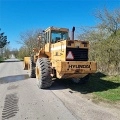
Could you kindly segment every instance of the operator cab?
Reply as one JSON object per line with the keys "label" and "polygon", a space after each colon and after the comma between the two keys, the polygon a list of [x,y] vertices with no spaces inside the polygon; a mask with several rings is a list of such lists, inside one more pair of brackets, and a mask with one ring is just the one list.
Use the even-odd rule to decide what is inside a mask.
{"label": "operator cab", "polygon": [[64,40],[68,40],[69,38],[69,34],[68,36],[69,30],[66,28],[61,28],[49,27],[49,28],[45,30],[45,42],[48,43],[53,43],[53,44],[57,42],[63,41]]}

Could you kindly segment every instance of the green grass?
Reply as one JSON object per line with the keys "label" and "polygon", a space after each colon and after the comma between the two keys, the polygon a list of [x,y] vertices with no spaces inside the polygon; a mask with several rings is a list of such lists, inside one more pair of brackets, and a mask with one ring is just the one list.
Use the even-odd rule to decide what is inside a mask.
{"label": "green grass", "polygon": [[[101,77],[101,80],[106,81],[107,81],[108,84],[103,84],[104,88],[106,88],[106,90],[102,91],[103,92],[99,91],[93,93],[99,97],[99,98],[104,99],[111,101],[120,101],[120,76],[104,76],[106,77]],[[99,86],[97,87],[101,87],[103,85],[98,84]]]}
{"label": "green grass", "polygon": [[96,100],[94,99],[99,100],[104,100],[114,102],[120,101],[120,75],[116,76],[107,76],[101,73],[96,73],[90,76],[90,81],[88,83],[79,85],[80,84],[73,84],[72,82],[68,81],[64,82],[65,86],[66,86],[72,90],[79,92],[83,94],[88,94],[92,93],[93,99]]}
{"label": "green grass", "polygon": [[1,56],[0,59],[0,63],[3,62],[3,58]]}

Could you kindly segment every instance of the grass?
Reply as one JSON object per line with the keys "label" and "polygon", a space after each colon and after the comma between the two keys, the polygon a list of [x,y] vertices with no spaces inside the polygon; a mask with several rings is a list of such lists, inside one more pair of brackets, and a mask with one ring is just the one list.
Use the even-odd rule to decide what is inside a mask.
{"label": "grass", "polygon": [[[104,88],[106,88],[106,90],[102,91],[103,92],[99,91],[93,93],[99,97],[99,98],[104,99],[111,101],[115,101],[113,102],[118,101],[120,101],[120,76],[104,76],[106,77],[101,77],[101,80],[106,81],[107,81],[108,84],[103,84]],[[103,85],[98,84],[98,87],[101,87]],[[108,88],[110,89],[107,89]]]}
{"label": "grass", "polygon": [[79,92],[83,94],[87,94],[92,93],[94,101],[95,99],[98,100],[104,100],[114,102],[120,101],[120,75],[116,76],[107,76],[103,74],[98,72],[99,73],[96,73],[90,76],[90,81],[88,83],[80,85],[78,84],[73,84],[72,82],[68,81],[64,82],[65,86],[66,86],[75,91]]}
{"label": "grass", "polygon": [[3,62],[3,58],[1,56],[0,59],[0,63]]}

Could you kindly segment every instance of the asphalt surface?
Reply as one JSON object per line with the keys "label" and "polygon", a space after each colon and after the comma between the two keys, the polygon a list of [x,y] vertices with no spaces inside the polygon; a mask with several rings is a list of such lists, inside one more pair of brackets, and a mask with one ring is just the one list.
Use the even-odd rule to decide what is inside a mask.
{"label": "asphalt surface", "polygon": [[29,78],[28,75],[28,71],[23,70],[23,63],[20,61],[16,59],[10,59],[2,63],[0,63],[0,120],[120,120],[120,111],[118,108],[114,108],[109,106],[98,105],[94,103],[89,99],[84,98],[80,93],[73,91],[68,88],[65,87],[62,83],[55,81],[53,85],[50,89],[44,90],[38,88],[36,84],[36,79],[34,78]]}

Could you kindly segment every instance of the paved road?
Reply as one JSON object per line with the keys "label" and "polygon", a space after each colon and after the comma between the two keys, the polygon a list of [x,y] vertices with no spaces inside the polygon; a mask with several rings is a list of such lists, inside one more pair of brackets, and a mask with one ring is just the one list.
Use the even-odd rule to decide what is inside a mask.
{"label": "paved road", "polygon": [[44,90],[38,88],[36,84],[36,79],[32,78],[28,78],[28,74],[27,71],[24,71],[22,62],[21,62],[16,59],[10,59],[3,63],[0,63],[0,120],[120,120],[120,111],[117,109],[106,106],[102,106],[95,104],[90,100],[85,98],[79,93],[72,91],[68,88],[64,87],[65,86],[61,83],[56,81],[50,89]]}

